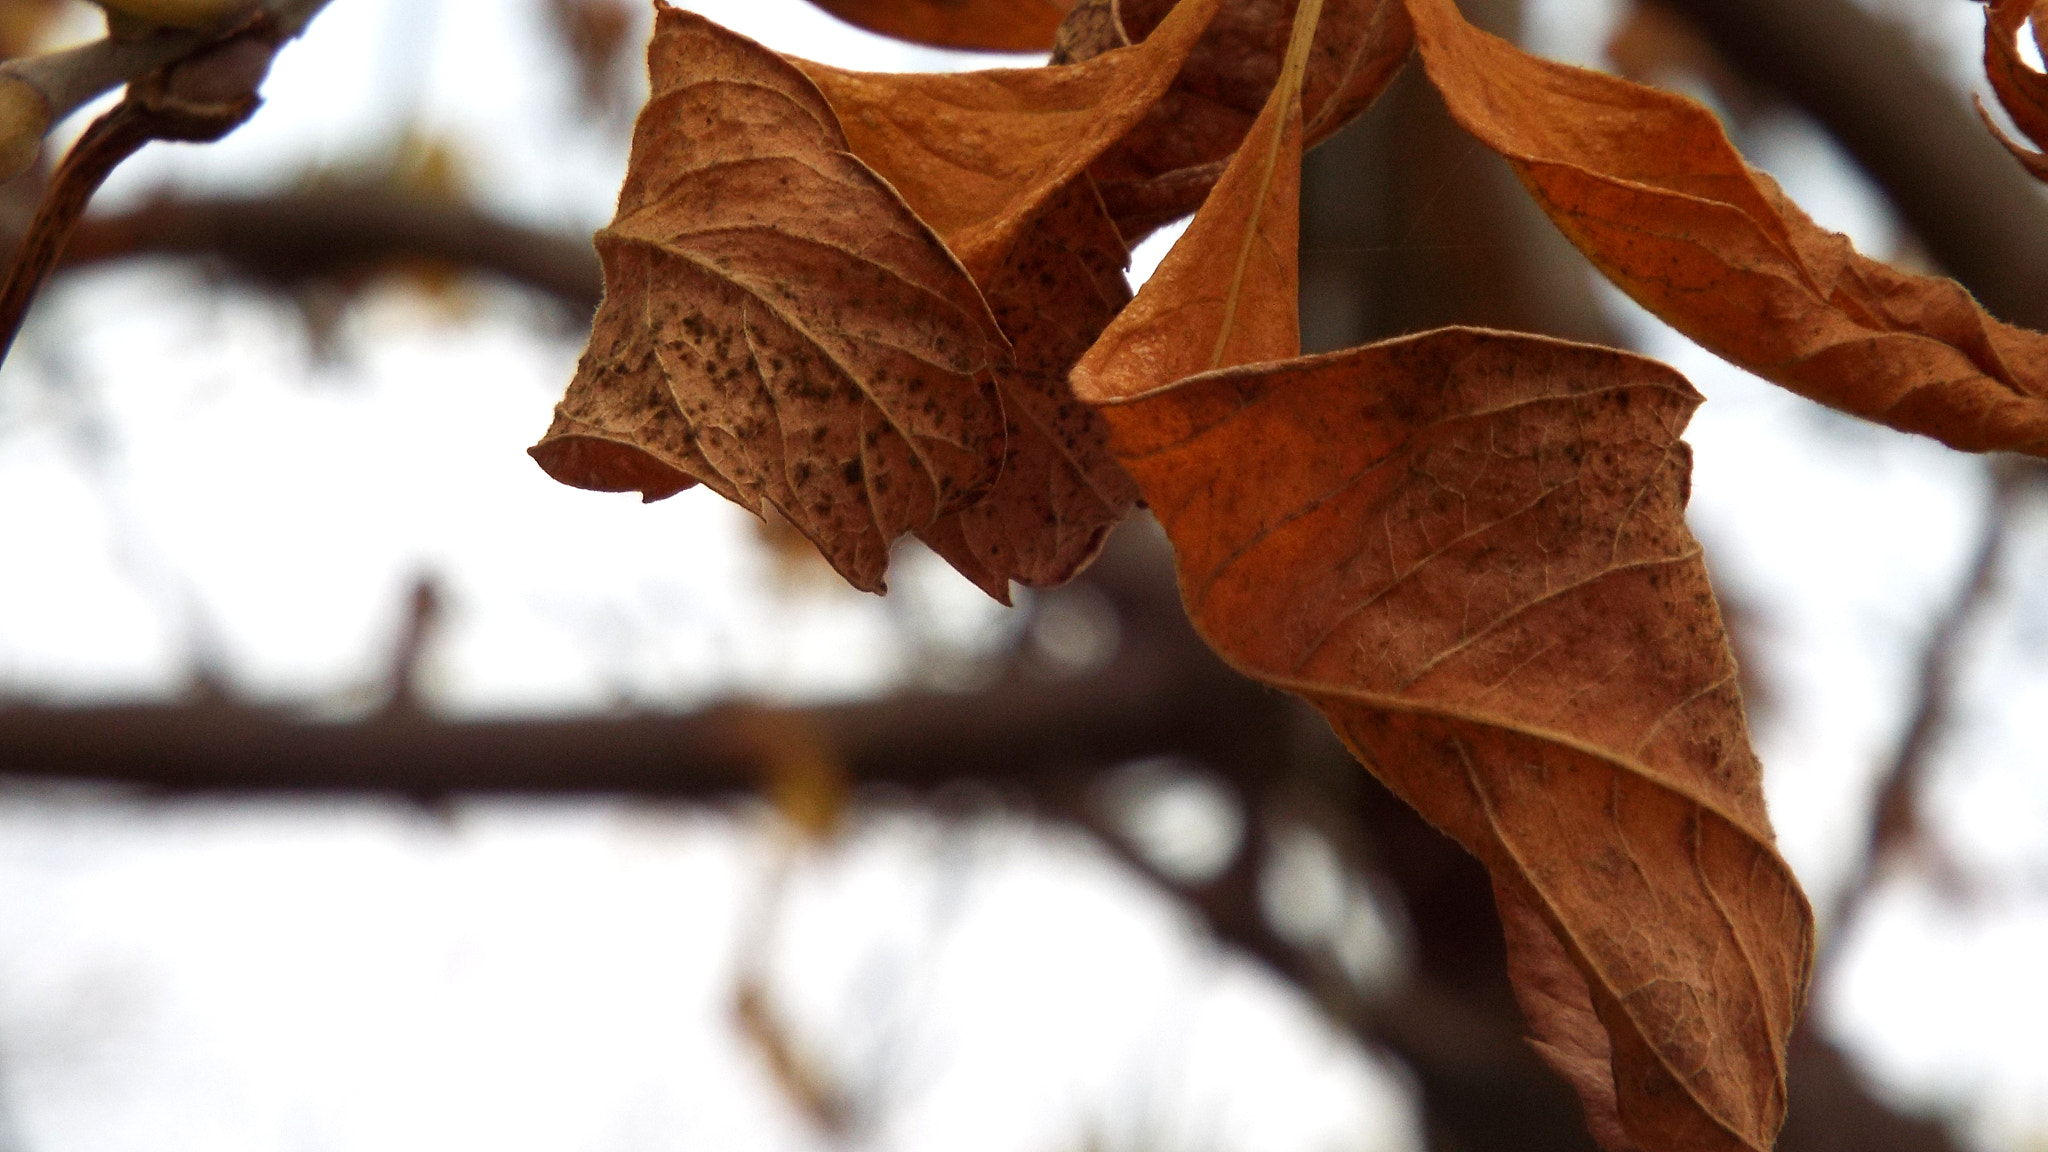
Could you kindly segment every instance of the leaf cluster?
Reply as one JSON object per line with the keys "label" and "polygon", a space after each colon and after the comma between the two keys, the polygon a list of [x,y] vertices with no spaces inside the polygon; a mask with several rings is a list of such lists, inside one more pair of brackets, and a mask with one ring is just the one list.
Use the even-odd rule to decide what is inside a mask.
{"label": "leaf cluster", "polygon": [[[915,534],[993,597],[1069,580],[1137,502],[1148,504],[1173,540],[1185,608],[1211,646],[1242,672],[1313,702],[1367,767],[1492,871],[1518,993],[1539,1050],[1578,1091],[1593,1132],[1607,1149],[1767,1150],[1784,1118],[1786,1044],[1811,974],[1812,912],[1773,841],[1720,610],[1684,516],[1691,460],[1681,434],[1701,397],[1672,369],[1624,352],[1513,333],[1451,328],[1319,356],[1300,355],[1296,259],[1301,153],[1360,113],[1415,56],[1463,128],[1507,160],[1537,203],[1602,272],[1647,308],[1727,359],[1816,401],[1963,449],[2048,453],[2048,338],[1989,317],[1955,282],[1889,268],[1822,229],[1737,153],[1710,112],[1685,97],[1535,57],[1466,23],[1451,0],[818,0],[841,18],[898,37],[965,48],[1053,48],[1051,65],[942,75],[857,73],[783,56],[693,14],[659,4],[644,108],[615,220],[596,236],[607,288],[587,350],[535,458],[564,483],[660,499],[698,484],[796,527],[854,587],[882,592],[891,545]],[[2031,5],[2000,0],[2004,55],[1986,50],[2002,97],[2048,108],[2041,76],[2006,58]],[[1123,279],[1130,244],[1189,211],[1190,226],[1135,298]]]}

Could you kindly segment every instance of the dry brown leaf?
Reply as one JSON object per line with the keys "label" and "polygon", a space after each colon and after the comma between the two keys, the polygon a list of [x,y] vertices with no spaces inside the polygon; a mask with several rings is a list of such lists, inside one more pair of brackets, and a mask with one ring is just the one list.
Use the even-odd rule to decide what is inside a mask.
{"label": "dry brown leaf", "polygon": [[1544,1061],[1571,1086],[1580,1101],[1591,1134],[1603,1152],[1644,1152],[1622,1125],[1612,1062],[1612,1043],[1598,1015],[1587,981],[1540,913],[1512,886],[1497,880],[1494,892],[1504,934],[1506,966],[1518,1003],[1533,1034],[1530,1043]]}
{"label": "dry brown leaf", "polygon": [[943,516],[919,537],[993,598],[1008,605],[1010,581],[1041,588],[1064,584],[1094,559],[1110,532],[1137,500],[1137,489],[1108,448],[1108,426],[1093,408],[1075,399],[1066,379],[1078,358],[1131,297],[1124,271],[1129,255],[1085,173],[1052,202],[985,286],[986,295],[1014,349],[1013,364],[997,374],[1007,425],[1007,454],[1002,474],[986,495],[968,508]]}
{"label": "dry brown leaf", "polygon": [[881,592],[891,542],[978,498],[999,471],[1005,435],[992,372],[1008,358],[1001,331],[965,270],[886,182],[852,156],[830,106],[810,81],[776,54],[699,16],[659,4],[649,59],[652,96],[640,115],[616,219],[596,237],[607,286],[590,342],[552,428],[531,453],[556,479],[586,487],[669,495],[694,478],[755,512],[772,503],[855,587]]}
{"label": "dry brown leaf", "polygon": [[1007,452],[1000,478],[981,500],[922,529],[919,536],[989,595],[1008,604],[1011,581],[1042,588],[1063,583],[1086,565],[1135,500],[1135,489],[1107,450],[1107,428],[1091,408],[1072,399],[1066,373],[1130,295],[1122,274],[1129,256],[1087,175],[1087,168],[1131,128],[1166,89],[1217,7],[1218,0],[1184,0],[1158,35],[1143,45],[1070,66],[943,75],[859,73],[793,60],[818,84],[845,126],[852,151],[891,183],[952,248],[979,283],[1014,349],[1014,361],[997,373],[1006,418]]}
{"label": "dry brown leaf", "polygon": [[1706,347],[1747,369],[1824,404],[1964,449],[2048,452],[2048,338],[1988,317],[1954,281],[1906,274],[1856,253],[1845,238],[1819,228],[1765,176],[1744,164],[1709,111],[1692,100],[1607,75],[1544,61],[1465,23],[1451,0],[1407,0],[1424,63],[1459,124],[1508,160],[1555,224],[1609,277],[1645,307]]}
{"label": "dry brown leaf", "polygon": [[[1297,0],[1227,0],[1172,87],[1142,123],[1093,170],[1114,218],[1131,243],[1160,225],[1195,211],[1238,147],[1279,77]],[[1302,101],[1305,145],[1313,148],[1369,106],[1406,61],[1412,42],[1406,14],[1398,0],[1327,0],[1305,77]],[[1056,58],[1085,59],[1123,44],[1149,40],[1172,0],[1080,0],[1065,24]]]}
{"label": "dry brown leaf", "polygon": [[[1609,1041],[1618,1120],[1640,1146],[1666,1152],[1768,1150],[1784,1114],[1784,1049],[1811,967],[1811,913],[1772,841],[1725,636],[1697,545],[1684,525],[1691,456],[1678,437],[1699,397],[1674,371],[1628,354],[1525,336],[1453,328],[1352,351],[1215,372],[1109,404],[1114,446],[1174,541],[1183,600],[1204,637],[1241,671],[1314,702],[1355,752],[1403,798],[1482,859],[1502,886],[1527,902],[1580,974]],[[1584,1020],[1547,1013],[1535,1018],[1541,1040],[1585,1065]]]}
{"label": "dry brown leaf", "polygon": [[1091,402],[1134,395],[1210,369],[1295,356],[1300,352],[1298,312],[1298,250],[1302,118],[1300,98],[1309,40],[1323,0],[1306,0],[1293,33],[1288,56],[1266,104],[1200,210],[1131,304],[1119,314],[1072,372],[1075,392]]}
{"label": "dry brown leaf", "polygon": [[885,36],[934,46],[961,49],[1012,52],[1039,52],[1051,48],[1059,23],[1073,0],[812,0],[815,4],[850,24]]}
{"label": "dry brown leaf", "polygon": [[1221,0],[1181,0],[1156,37],[1143,45],[1072,65],[945,74],[852,72],[806,61],[795,61],[824,93],[843,124],[853,152],[891,182],[910,205],[945,240],[979,282],[986,283],[1049,202],[1130,131],[1164,94],[1216,11]]}
{"label": "dry brown leaf", "polygon": [[[2017,40],[2021,27],[2034,17],[2033,33],[2037,49],[2044,49],[2043,19],[2048,17],[2048,5],[2032,0],[1991,0],[1986,6],[1986,25],[1984,41],[1984,66],[1999,102],[2017,126],[2037,147],[2048,147],[2048,76],[2027,64],[2018,51]],[[2010,139],[1991,119],[1978,98],[1977,107],[1994,136],[2038,179],[2048,180],[2048,155],[2029,149]]]}

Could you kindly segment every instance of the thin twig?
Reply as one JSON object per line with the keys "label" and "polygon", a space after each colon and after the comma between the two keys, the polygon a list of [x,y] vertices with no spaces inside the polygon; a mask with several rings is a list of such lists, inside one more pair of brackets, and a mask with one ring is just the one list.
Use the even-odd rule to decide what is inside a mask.
{"label": "thin twig", "polygon": [[110,173],[151,139],[133,104],[125,101],[95,121],[58,166],[10,264],[4,285],[0,285],[0,362],[5,360],[30,304],[57,263],[88,202]]}
{"label": "thin twig", "polygon": [[1918,806],[1940,742],[1950,722],[1969,635],[1993,595],[2011,536],[2013,513],[2028,492],[2043,481],[2043,469],[2037,462],[2013,458],[1994,461],[1992,489],[1987,497],[1983,526],[1972,563],[1953,599],[1937,619],[1919,658],[1913,714],[1884,772],[1873,808],[1868,840],[1857,872],[1838,895],[1818,972],[1830,971],[1851,925],[1890,862],[1920,839]]}
{"label": "thin twig", "polygon": [[588,233],[523,226],[462,201],[426,199],[386,183],[365,181],[251,196],[167,196],[115,215],[94,214],[82,221],[65,252],[60,269],[153,254],[205,257],[219,261],[229,270],[265,287],[290,286],[312,280],[355,277],[387,264],[429,261],[501,277],[549,296],[586,319],[600,301],[600,267]]}
{"label": "thin twig", "polygon": [[151,140],[212,143],[246,122],[261,102],[257,92],[284,37],[268,15],[258,14],[227,36],[204,45],[189,56],[132,83],[124,100],[94,123],[57,169],[0,287],[0,361],[4,361],[32,301],[49,276],[92,196],[116,167]]}
{"label": "thin twig", "polygon": [[[197,31],[159,29],[140,36],[109,37],[70,49],[0,63],[0,75],[23,81],[36,90],[46,104],[52,126],[99,96],[183,60],[222,38],[223,28]],[[284,41],[296,38],[330,0],[269,0],[251,7],[251,13],[261,12]],[[239,29],[247,18],[227,21],[227,30]]]}

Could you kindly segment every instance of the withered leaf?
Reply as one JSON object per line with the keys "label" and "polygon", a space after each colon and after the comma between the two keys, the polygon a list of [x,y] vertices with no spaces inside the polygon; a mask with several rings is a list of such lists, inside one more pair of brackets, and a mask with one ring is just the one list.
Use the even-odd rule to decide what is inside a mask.
{"label": "withered leaf", "polygon": [[1310,36],[1322,0],[1307,0],[1294,29],[1291,50],[1261,112],[1202,207],[1132,303],[1121,312],[1073,370],[1075,392],[1091,402],[1137,394],[1210,369],[1295,356],[1300,350],[1298,311],[1298,249],[1302,119],[1300,98]]}
{"label": "withered leaf", "polygon": [[795,61],[825,94],[844,127],[853,152],[891,182],[913,209],[943,237],[979,282],[986,282],[1048,203],[1138,123],[1165,92],[1216,11],[1220,0],[1181,0],[1156,37],[1144,45],[1072,65],[941,74],[857,73],[807,61]]}
{"label": "withered leaf", "polygon": [[1532,1032],[1531,1045],[1548,1065],[1569,1084],[1579,1098],[1591,1134],[1603,1152],[1644,1152],[1621,1123],[1612,1059],[1613,1045],[1599,1015],[1586,979],[1540,913],[1511,884],[1495,882],[1495,900],[1503,928],[1506,966],[1518,1003]]}
{"label": "withered leaf", "polygon": [[1139,120],[1172,81],[1219,0],[1184,0],[1155,37],[1142,45],[1071,66],[940,75],[858,73],[795,60],[818,85],[845,126],[852,151],[889,181],[956,252],[981,287],[1014,349],[1013,361],[996,374],[1006,419],[1007,451],[1000,478],[979,501],[920,530],[920,537],[990,595],[1007,604],[1012,580],[1039,588],[1063,583],[1088,563],[1135,500],[1135,489],[1106,448],[1107,430],[1094,410],[1075,401],[1065,382],[1069,368],[1130,296],[1122,274],[1129,256],[1086,173],[1089,166]]}
{"label": "withered leaf", "polygon": [[964,269],[886,182],[852,156],[830,106],[809,80],[774,53],[699,16],[660,4],[649,57],[652,96],[638,119],[617,217],[596,237],[606,288],[590,341],[553,426],[531,453],[555,478],[581,486],[667,496],[688,476],[757,512],[772,504],[856,587],[880,592],[891,542],[976,499],[996,478],[1005,441],[992,372],[1008,355],[999,327]]}
{"label": "withered leaf", "polygon": [[2048,452],[2048,337],[2002,323],[1983,312],[1962,287],[1947,279],[1906,274],[1857,253],[1845,238],[1823,230],[1737,154],[1712,114],[1692,100],[1607,75],[1544,61],[1465,23],[1451,0],[1407,0],[1424,63],[1458,123],[1506,159],[1557,226],[1610,278],[1637,301],[1700,344],[1753,372],[1824,404],[1964,449]]}
{"label": "withered leaf", "polygon": [[993,598],[1008,605],[1010,581],[1043,588],[1065,583],[1095,558],[1110,531],[1137,500],[1137,489],[1108,448],[1108,426],[1093,408],[1075,399],[1067,375],[1084,351],[1131,297],[1124,273],[1129,255],[1085,173],[1054,199],[985,285],[986,295],[1014,349],[1013,363],[996,375],[1007,424],[1007,457],[997,483],[974,505],[942,516],[919,537]]}
{"label": "withered leaf", "polygon": [[[1298,0],[1227,0],[1173,85],[1148,116],[1093,171],[1114,217],[1130,242],[1162,224],[1195,211],[1239,145],[1276,83]],[[1305,143],[1311,148],[1330,136],[1370,105],[1406,61],[1412,44],[1407,16],[1399,0],[1327,0],[1307,67],[1302,98]],[[1079,0],[1063,26],[1055,58],[1085,59],[1125,44],[1149,39],[1172,0]]]}
{"label": "withered leaf", "polygon": [[860,28],[899,39],[940,47],[1005,52],[1035,52],[1048,50],[1071,0],[813,0],[819,7]]}
{"label": "withered leaf", "polygon": [[[2017,39],[2021,27],[2034,17],[2033,33],[2037,49],[2041,49],[2045,38],[2042,20],[2048,13],[2036,0],[1992,0],[1987,4],[1984,46],[1984,66],[1998,100],[2018,128],[2038,147],[2048,147],[2048,76],[2025,63],[2018,50]],[[2038,179],[2048,180],[2048,156],[2018,144],[2001,131],[1985,112],[1980,98],[1977,107],[1994,136]]]}
{"label": "withered leaf", "polygon": [[1173,540],[1184,602],[1206,639],[1242,672],[1310,699],[1366,764],[1410,804],[1476,854],[1555,939],[1519,965],[1538,1038],[1586,1074],[1602,1064],[1568,981],[1556,983],[1555,954],[1568,956],[1610,1047],[1605,1066],[1614,1101],[1613,1129],[1657,1152],[1766,1151],[1785,1114],[1784,1053],[1811,967],[1811,912],[1773,844],[1725,635],[1697,544],[1684,524],[1691,456],[1679,436],[1699,397],[1674,371],[1628,354],[1526,336],[1450,328],[1352,351],[1214,372],[1107,405],[1116,450]]}

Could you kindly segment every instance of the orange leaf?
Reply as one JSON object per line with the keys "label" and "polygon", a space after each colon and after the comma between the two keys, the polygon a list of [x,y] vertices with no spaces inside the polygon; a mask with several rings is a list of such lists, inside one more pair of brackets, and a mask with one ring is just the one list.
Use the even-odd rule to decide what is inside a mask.
{"label": "orange leaf", "polygon": [[1007,52],[1039,52],[1051,48],[1059,23],[1072,0],[812,0],[838,18],[863,29],[904,40],[940,47]]}
{"label": "orange leaf", "polygon": [[[1811,913],[1772,841],[1729,650],[1698,546],[1684,524],[1691,456],[1678,436],[1700,398],[1674,371],[1628,354],[1520,335],[1450,328],[1352,351],[1214,372],[1108,404],[1114,446],[1173,540],[1183,599],[1203,636],[1239,670],[1312,701],[1365,763],[1409,803],[1488,864],[1513,927],[1519,905],[1536,917],[1535,951],[1524,922],[1517,973],[1539,1039],[1615,1102],[1605,1127],[1657,1152],[1768,1150],[1784,1115],[1784,1051],[1811,967]],[[1561,954],[1585,990],[1582,1001],[1557,966]]]}
{"label": "orange leaf", "polygon": [[[2028,65],[2018,53],[2017,38],[2021,27],[2037,14],[2048,17],[2035,0],[1993,0],[1987,5],[1984,44],[1984,67],[2000,103],[2023,133],[2039,147],[2048,147],[2048,76]],[[1995,137],[2038,179],[2048,180],[2048,155],[2026,148],[2011,140],[1990,118],[1979,98],[1976,106]],[[2035,45],[2040,48],[2044,30],[2037,19],[2034,26]]]}
{"label": "orange leaf", "polygon": [[1005,438],[991,371],[1008,358],[1001,331],[965,270],[890,186],[850,155],[833,111],[812,83],[774,53],[697,15],[660,5],[649,56],[652,96],[639,117],[617,217],[596,236],[607,288],[588,347],[552,428],[531,453],[557,479],[581,486],[667,496],[695,479],[757,513],[772,504],[856,587],[881,592],[891,542],[976,499],[998,473]]}
{"label": "orange leaf", "polygon": [[[1279,75],[1297,0],[1227,0],[1170,90],[1140,125],[1101,161],[1094,172],[1118,225],[1131,242],[1165,222],[1193,213],[1245,137]],[[1308,62],[1302,96],[1305,143],[1314,148],[1370,105],[1406,61],[1412,42],[1407,16],[1399,0],[1327,0]],[[1124,44],[1148,40],[1172,0],[1080,0],[1064,26],[1057,58],[1086,59]]]}
{"label": "orange leaf", "polygon": [[1407,0],[1426,68],[1459,123],[1507,160],[1558,227],[1625,292],[1688,336],[1744,368],[1824,404],[1967,450],[2048,451],[2048,338],[1988,317],[1954,281],[1906,274],[1856,253],[1845,238],[1819,228],[1765,176],[1745,165],[1710,112],[1689,99],[1602,74],[1540,60],[1465,23],[1450,0]]}
{"label": "orange leaf", "polygon": [[987,298],[1014,347],[1014,363],[996,375],[1006,418],[1007,454],[1002,474],[982,499],[919,533],[922,540],[995,599],[1008,605],[1011,580],[1035,588],[1065,583],[1095,558],[1108,534],[1137,500],[1137,489],[1108,448],[1108,426],[1093,408],[1076,400],[1066,380],[1078,358],[1131,297],[1124,272],[1129,255],[1085,173],[1054,200],[985,286]]}
{"label": "orange leaf", "polygon": [[1261,113],[1200,210],[1132,303],[1113,321],[1072,372],[1075,392],[1092,403],[1135,395],[1211,369],[1296,356],[1300,351],[1297,292],[1301,135],[1301,91],[1309,45],[1322,0],[1308,0],[1297,17],[1286,61]]}
{"label": "orange leaf", "polygon": [[1001,476],[981,500],[919,531],[925,541],[991,596],[1008,604],[1011,581],[1041,587],[1063,583],[1093,559],[1109,529],[1125,515],[1137,494],[1107,449],[1107,428],[1092,409],[1075,401],[1066,384],[1067,371],[1130,296],[1122,274],[1129,256],[1086,173],[1089,166],[1139,120],[1167,88],[1220,0],[1185,0],[1151,41],[1077,65],[950,74],[869,74],[794,60],[820,87],[847,130],[851,150],[890,182],[954,250],[980,285],[1014,349],[1014,359],[996,375],[1006,418],[1007,448]]}
{"label": "orange leaf", "polygon": [[1577,1094],[1591,1134],[1603,1152],[1643,1152],[1621,1122],[1612,1058],[1613,1045],[1601,1020],[1585,977],[1539,911],[1511,885],[1495,883],[1496,905],[1502,922],[1507,970],[1519,1005],[1530,1026],[1532,1048]]}
{"label": "orange leaf", "polygon": [[794,61],[820,87],[844,125],[852,152],[886,178],[945,240],[979,282],[986,282],[1050,201],[1138,123],[1166,91],[1221,0],[1181,0],[1157,36],[1143,45],[1074,65],[943,74],[857,73],[807,61]]}

